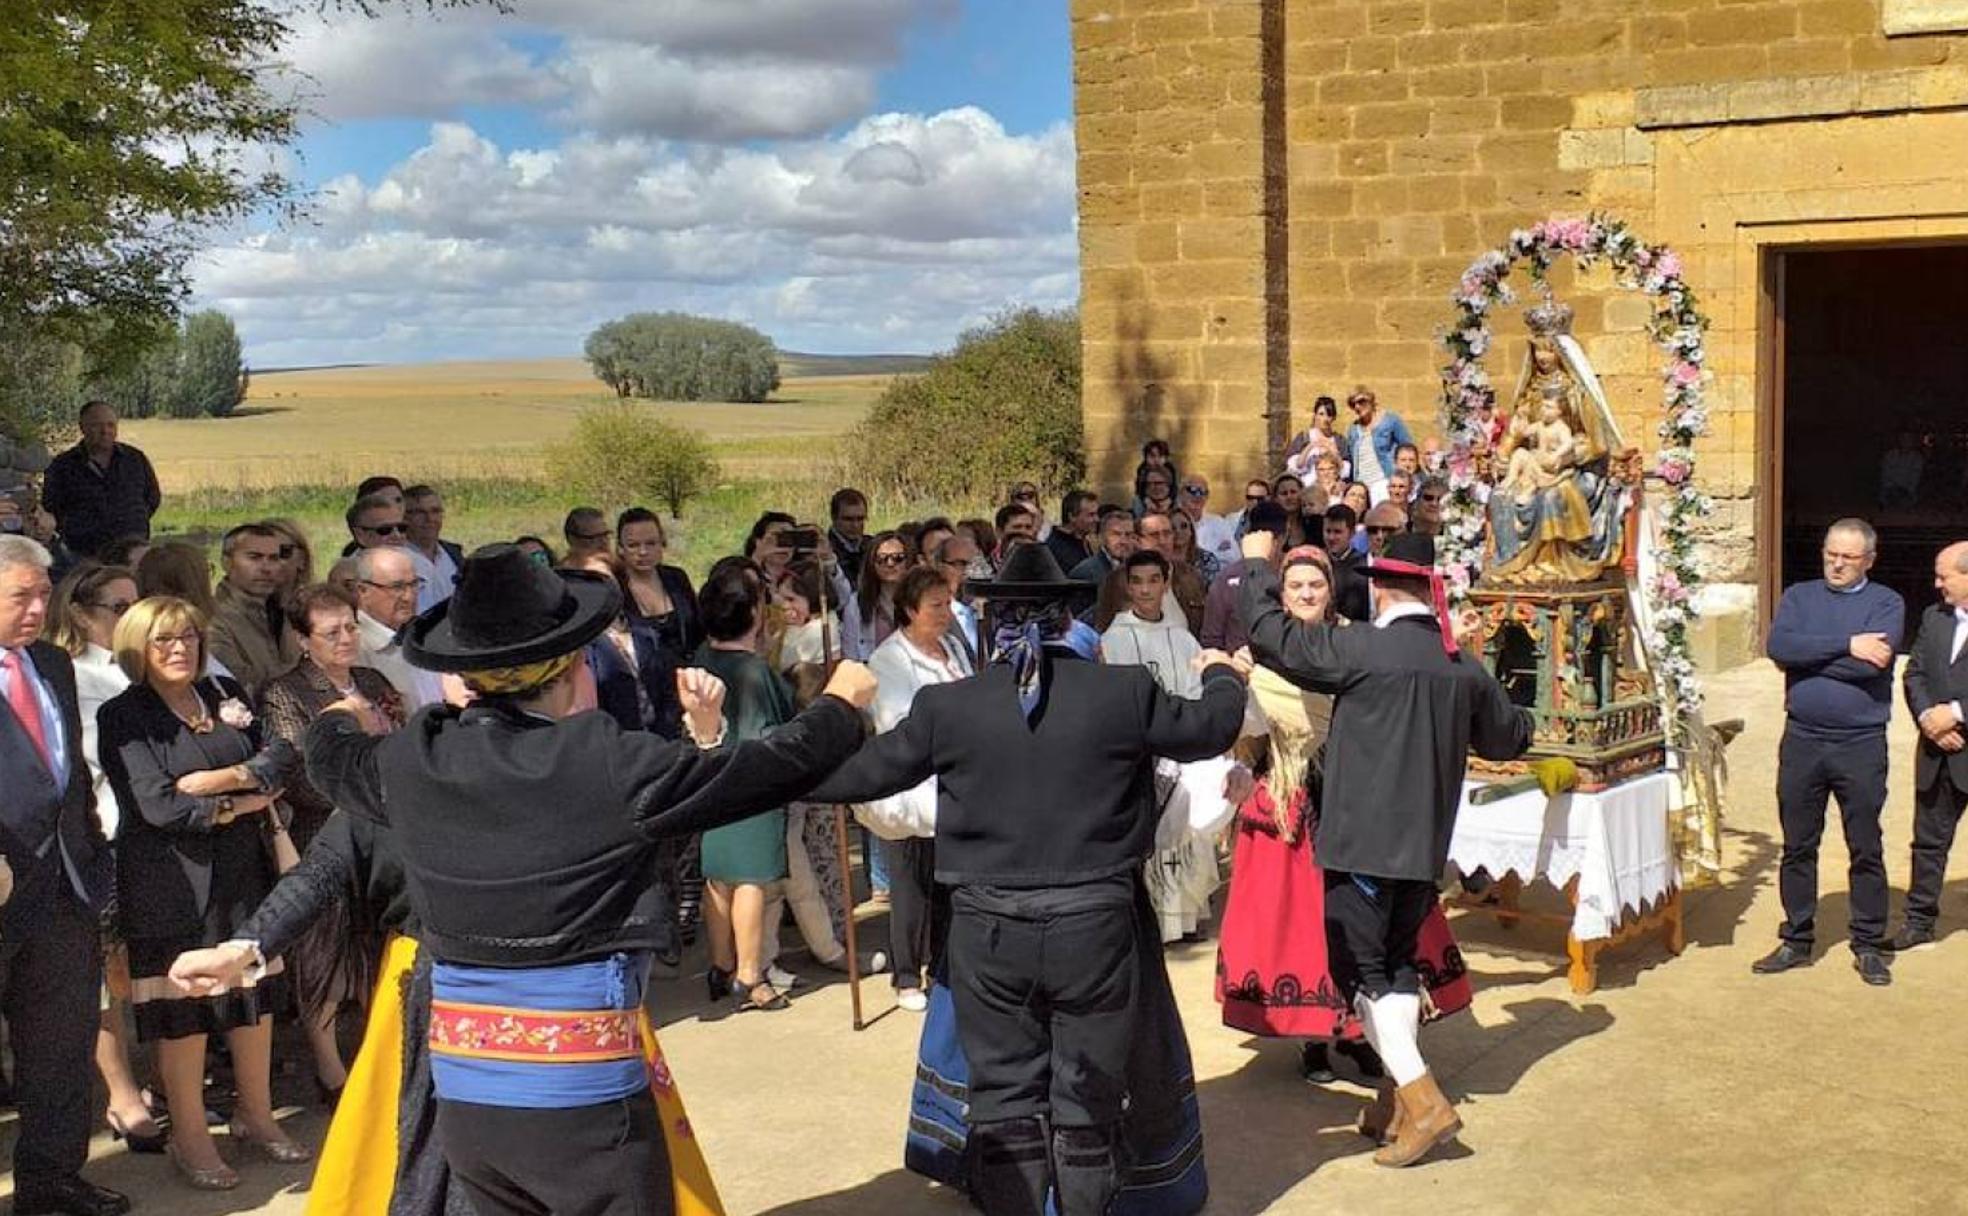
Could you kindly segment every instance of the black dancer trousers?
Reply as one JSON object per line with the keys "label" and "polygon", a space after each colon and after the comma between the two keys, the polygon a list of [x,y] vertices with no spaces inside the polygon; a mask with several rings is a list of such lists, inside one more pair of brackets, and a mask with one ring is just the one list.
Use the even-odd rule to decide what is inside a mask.
{"label": "black dancer trousers", "polygon": [[1414,994],[1421,990],[1415,958],[1420,929],[1437,898],[1436,885],[1428,881],[1378,878],[1329,869],[1325,874],[1325,908],[1329,961],[1335,982],[1349,1001],[1362,992],[1372,1001],[1391,992]]}
{"label": "black dancer trousers", "polygon": [[1912,870],[1905,907],[1905,924],[1909,928],[1931,932],[1937,920],[1948,855],[1959,823],[1968,804],[1968,793],[1954,784],[1945,764],[1927,789],[1916,791],[1912,849]]}
{"label": "black dancer trousers", "polygon": [[0,942],[0,1008],[7,1022],[14,1055],[19,1131],[12,1161],[16,1194],[32,1198],[36,1189],[75,1177],[85,1162],[95,1119],[92,1091],[95,1078],[93,1062],[102,975],[98,918],[69,893],[56,850],[51,850],[38,875],[20,877],[18,891],[28,889],[20,907],[9,907],[6,940]]}
{"label": "black dancer trousers", "polygon": [[1889,899],[1884,867],[1881,813],[1886,797],[1888,750],[1885,731],[1844,739],[1829,739],[1788,726],[1780,744],[1777,780],[1780,821],[1783,839],[1778,885],[1786,919],[1780,930],[1780,939],[1806,951],[1814,947],[1818,896],[1818,860],[1829,797],[1837,798],[1849,858],[1850,944],[1855,953],[1878,952],[1884,941]]}
{"label": "black dancer trousers", "polygon": [[888,853],[888,875],[890,886],[890,949],[893,986],[899,990],[921,988],[923,971],[934,968],[936,945],[947,937],[947,902],[938,899],[934,877],[934,839],[914,837],[880,844]]}
{"label": "black dancer trousers", "polygon": [[439,1100],[438,1133],[455,1179],[462,1184],[479,1216],[672,1216],[675,1209],[670,1164],[654,1097],[646,1091],[613,1102],[565,1109],[512,1108]]}
{"label": "black dancer trousers", "polygon": [[1119,1189],[1118,1133],[1125,1100],[1125,1076],[1137,1011],[1135,875],[1075,887],[1027,890],[967,886],[954,891],[948,964],[960,1038],[969,1067],[973,1195],[988,1216],[1039,1216],[1049,1187],[1057,1188],[1061,1216],[1099,1216]]}

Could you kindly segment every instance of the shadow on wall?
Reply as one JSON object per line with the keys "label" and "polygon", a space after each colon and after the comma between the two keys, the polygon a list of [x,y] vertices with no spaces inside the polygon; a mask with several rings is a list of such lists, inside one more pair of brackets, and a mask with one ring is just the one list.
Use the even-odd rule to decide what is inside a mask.
{"label": "shadow on wall", "polygon": [[1153,437],[1167,442],[1178,471],[1185,468],[1200,430],[1196,421],[1203,407],[1204,388],[1155,352],[1147,335],[1151,308],[1131,292],[1119,300],[1110,366],[1098,370],[1120,399],[1123,416],[1110,434],[1116,446],[1089,452],[1089,483],[1101,493],[1103,502],[1132,503],[1135,474],[1143,445]]}

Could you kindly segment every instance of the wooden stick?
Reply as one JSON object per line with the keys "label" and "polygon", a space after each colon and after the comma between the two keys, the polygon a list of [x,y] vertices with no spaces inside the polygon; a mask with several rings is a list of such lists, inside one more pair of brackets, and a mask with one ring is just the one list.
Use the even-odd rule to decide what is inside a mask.
{"label": "wooden stick", "polygon": [[[865,1029],[860,981],[857,926],[856,922],[846,808],[836,804],[835,816],[837,860],[842,878],[843,930],[847,980],[849,986],[852,1027],[857,1032]],[[817,583],[819,596],[818,609],[821,623],[823,676],[830,679],[836,667],[831,630],[828,623],[828,576],[824,563],[819,563]]]}

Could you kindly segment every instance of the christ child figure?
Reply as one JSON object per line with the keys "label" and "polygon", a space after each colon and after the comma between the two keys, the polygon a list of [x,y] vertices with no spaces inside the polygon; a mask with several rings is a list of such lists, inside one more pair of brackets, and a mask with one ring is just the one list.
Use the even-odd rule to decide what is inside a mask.
{"label": "christ child figure", "polygon": [[1525,496],[1554,486],[1570,475],[1579,457],[1576,435],[1565,419],[1562,389],[1554,385],[1543,394],[1538,421],[1529,425],[1519,424],[1523,439],[1512,453],[1504,484],[1514,495]]}

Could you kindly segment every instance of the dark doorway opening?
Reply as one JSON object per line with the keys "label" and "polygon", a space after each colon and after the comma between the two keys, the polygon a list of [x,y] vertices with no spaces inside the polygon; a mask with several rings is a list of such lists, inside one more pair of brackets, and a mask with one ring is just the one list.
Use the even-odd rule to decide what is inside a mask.
{"label": "dark doorway opening", "polygon": [[1779,270],[1780,399],[1776,411],[1781,464],[1781,586],[1821,576],[1820,551],[1825,527],[1846,515],[1868,519],[1880,533],[1879,554],[1871,577],[1899,592],[1908,603],[1908,645],[1920,613],[1934,599],[1932,562],[1940,547],[1968,535],[1968,340],[1968,245],[1951,245],[1785,252]]}

